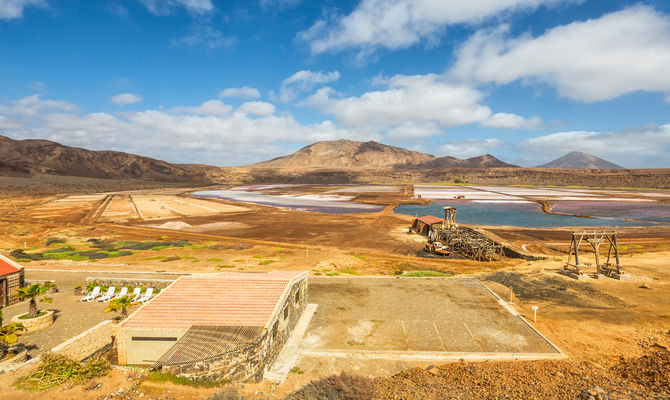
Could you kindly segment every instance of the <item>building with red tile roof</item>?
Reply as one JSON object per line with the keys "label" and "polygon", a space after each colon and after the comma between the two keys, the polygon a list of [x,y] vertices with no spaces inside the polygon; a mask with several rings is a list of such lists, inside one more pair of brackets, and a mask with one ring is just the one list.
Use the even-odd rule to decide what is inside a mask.
{"label": "building with red tile roof", "polygon": [[[288,336],[304,305],[307,288],[307,272],[285,271],[275,271],[267,273],[238,273],[200,274],[180,277],[152,300],[138,309],[117,327],[117,340],[120,364],[153,365],[158,368],[170,369],[171,373],[187,375],[190,370],[202,372],[204,360],[218,359],[232,356],[242,347],[247,347],[255,343],[266,343],[258,347],[265,364],[276,355],[277,349]],[[225,378],[243,380],[262,375],[262,369],[256,367],[237,368],[237,376]],[[219,380],[224,372],[219,368],[214,373]],[[205,363],[207,369],[213,364]],[[257,354],[253,351],[246,350],[250,354]],[[194,369],[196,363],[199,367]]]}
{"label": "building with red tile roof", "polygon": [[4,256],[0,255],[0,308],[5,307],[18,302],[19,301],[13,294],[24,285],[24,271],[22,266],[8,258]]}

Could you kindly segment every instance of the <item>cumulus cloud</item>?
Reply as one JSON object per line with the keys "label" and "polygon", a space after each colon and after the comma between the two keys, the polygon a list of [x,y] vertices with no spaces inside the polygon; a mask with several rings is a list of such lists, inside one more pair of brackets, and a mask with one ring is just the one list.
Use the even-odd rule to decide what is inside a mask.
{"label": "cumulus cloud", "polygon": [[113,104],[122,105],[134,104],[142,101],[143,100],[142,96],[136,94],[130,93],[122,93],[112,97],[110,100]]}
{"label": "cumulus cloud", "polygon": [[246,98],[260,98],[260,92],[255,88],[244,86],[245,87],[233,88],[227,88],[219,92],[218,96],[221,98],[235,97]]}
{"label": "cumulus cloud", "polygon": [[182,114],[194,114],[204,116],[225,116],[231,113],[233,107],[222,102],[218,100],[209,100],[204,102],[198,106],[192,106],[174,107],[169,110],[173,113]]}
{"label": "cumulus cloud", "polygon": [[339,121],[348,126],[362,127],[380,130],[390,129],[393,136],[397,138],[403,137],[412,138],[433,136],[441,132],[436,127],[445,128],[473,123],[491,127],[520,128],[537,124],[540,119],[534,118],[529,120],[513,114],[493,114],[490,108],[481,104],[484,94],[469,86],[447,82],[442,75],[429,74],[412,76],[398,75],[388,79],[386,90],[367,92],[358,97],[343,97],[328,87],[322,88],[305,100],[305,104],[332,115]]}
{"label": "cumulus cloud", "polygon": [[172,13],[177,8],[183,7],[190,13],[200,15],[205,14],[214,10],[214,7],[211,0],[139,0],[153,15],[167,15]]}
{"label": "cumulus cloud", "polygon": [[469,158],[483,155],[489,153],[491,149],[504,145],[504,142],[495,138],[489,138],[485,139],[472,139],[461,141],[448,142],[439,147],[439,154],[443,156],[450,156],[460,158]]}
{"label": "cumulus cloud", "polygon": [[238,165],[281,155],[287,153],[280,143],[301,143],[342,138],[361,139],[379,139],[379,136],[338,127],[331,121],[309,124],[301,124],[288,114],[274,115],[274,105],[261,102],[248,102],[235,109],[219,100],[208,100],[199,105],[126,112],[115,114],[105,112],[81,113],[77,107],[68,103],[52,100],[43,100],[36,96],[30,96],[19,100],[0,104],[0,129],[16,138],[44,138],[70,145],[96,149],[111,149],[145,155],[175,162],[188,162],[209,163],[215,165]]}
{"label": "cumulus cloud", "polygon": [[246,102],[239,106],[235,111],[247,114],[251,114],[261,116],[269,116],[275,114],[275,106],[271,103],[256,101],[252,101],[250,102]]}
{"label": "cumulus cloud", "polygon": [[278,94],[273,91],[270,92],[269,96],[272,101],[289,102],[296,99],[300,93],[308,91],[319,85],[336,81],[341,77],[339,71],[326,72],[320,71],[300,70],[289,77],[283,80]]}
{"label": "cumulus cloud", "polygon": [[647,6],[638,5],[605,15],[599,18],[556,27],[537,37],[528,36],[510,37],[506,25],[493,30],[476,32],[458,51],[457,60],[450,72],[450,76],[463,80],[504,84],[518,80],[543,82],[553,86],[561,96],[584,102],[608,100],[633,91],[670,92],[670,75],[667,70],[670,63],[670,17]]}
{"label": "cumulus cloud", "polygon": [[211,26],[207,25],[196,25],[191,30],[189,34],[183,37],[177,38],[172,41],[176,46],[199,47],[204,47],[212,50],[222,48],[231,48],[235,46],[237,42],[237,38],[224,36],[222,33]]}
{"label": "cumulus cloud", "polygon": [[23,12],[25,8],[33,6],[34,7],[42,7],[46,6],[46,2],[43,0],[0,0],[0,19],[15,19],[23,17]]}
{"label": "cumulus cloud", "polygon": [[618,164],[631,168],[670,167],[670,124],[645,126],[614,132],[576,131],[559,132],[522,141],[518,146],[524,150],[529,161],[536,165],[561,156],[571,151],[580,151],[593,154]]}
{"label": "cumulus cloud", "polygon": [[349,15],[333,15],[329,18],[319,20],[309,29],[300,33],[299,38],[309,42],[311,52],[316,53],[353,48],[368,53],[379,47],[394,49],[405,48],[423,41],[434,42],[448,25],[478,23],[506,12],[521,10],[531,10],[543,5],[549,5],[573,0],[481,0],[477,1],[457,0],[363,0]]}

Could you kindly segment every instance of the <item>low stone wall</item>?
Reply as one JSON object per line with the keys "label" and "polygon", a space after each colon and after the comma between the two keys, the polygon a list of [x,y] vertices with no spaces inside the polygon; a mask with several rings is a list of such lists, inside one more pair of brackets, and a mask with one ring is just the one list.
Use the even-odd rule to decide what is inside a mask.
{"label": "low stone wall", "polygon": [[117,277],[113,278],[105,277],[86,277],[86,284],[92,282],[96,282],[101,286],[128,287],[132,289],[138,287],[159,289],[163,289],[173,283],[175,279],[158,279],[123,277]]}
{"label": "low stone wall", "polygon": [[208,380],[241,382],[262,380],[265,371],[273,362],[287,341],[299,319],[306,304],[308,286],[306,278],[295,283],[288,292],[272,321],[270,331],[266,330],[256,342],[243,347],[209,359],[193,363],[163,367],[161,372],[185,377],[194,380]]}
{"label": "low stone wall", "polygon": [[112,320],[108,320],[102,322],[95,326],[68,340],[53,348],[51,352],[62,354],[80,361],[96,356],[112,348],[113,344],[113,330],[114,324]]}
{"label": "low stone wall", "polygon": [[45,310],[40,312],[45,312],[44,315],[33,318],[21,319],[22,316],[27,315],[27,313],[21,314],[15,316],[10,320],[14,323],[17,323],[23,325],[27,332],[31,332],[37,330],[43,329],[47,327],[52,325],[54,321],[54,310]]}

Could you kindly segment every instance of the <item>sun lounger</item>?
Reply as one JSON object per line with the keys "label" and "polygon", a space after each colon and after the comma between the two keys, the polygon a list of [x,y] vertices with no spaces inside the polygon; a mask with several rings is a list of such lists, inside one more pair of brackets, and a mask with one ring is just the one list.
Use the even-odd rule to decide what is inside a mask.
{"label": "sun lounger", "polygon": [[118,294],[117,294],[111,299],[114,299],[122,297],[128,295],[128,289],[127,287],[123,287]]}
{"label": "sun lounger", "polygon": [[115,293],[115,287],[111,286],[113,287],[109,287],[107,293],[97,299],[98,302],[103,302],[108,301],[112,299]]}
{"label": "sun lounger", "polygon": [[96,286],[91,293],[89,293],[84,297],[81,298],[80,301],[84,301],[89,302],[93,300],[100,295],[100,290],[102,289],[98,286]]}
{"label": "sun lounger", "polygon": [[137,300],[138,302],[145,303],[149,301],[153,296],[153,288],[148,288],[145,293],[141,298]]}
{"label": "sun lounger", "polygon": [[131,302],[135,302],[139,300],[143,295],[141,293],[141,288],[137,287],[139,288],[135,288],[133,292],[130,296],[131,298]]}

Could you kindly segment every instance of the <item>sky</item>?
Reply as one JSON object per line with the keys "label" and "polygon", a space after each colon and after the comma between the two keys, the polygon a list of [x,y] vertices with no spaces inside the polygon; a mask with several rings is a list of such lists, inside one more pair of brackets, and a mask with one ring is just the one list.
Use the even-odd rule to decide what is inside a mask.
{"label": "sky", "polygon": [[316,141],[344,139],[380,142],[436,155],[466,158],[488,153],[515,165],[536,166],[575,150],[590,153],[629,168],[670,168],[670,2],[666,0],[629,1],[607,0],[227,0],[0,0],[0,134],[16,139],[39,138],[94,150],[119,150],[174,162],[231,166],[247,164],[287,154]]}

